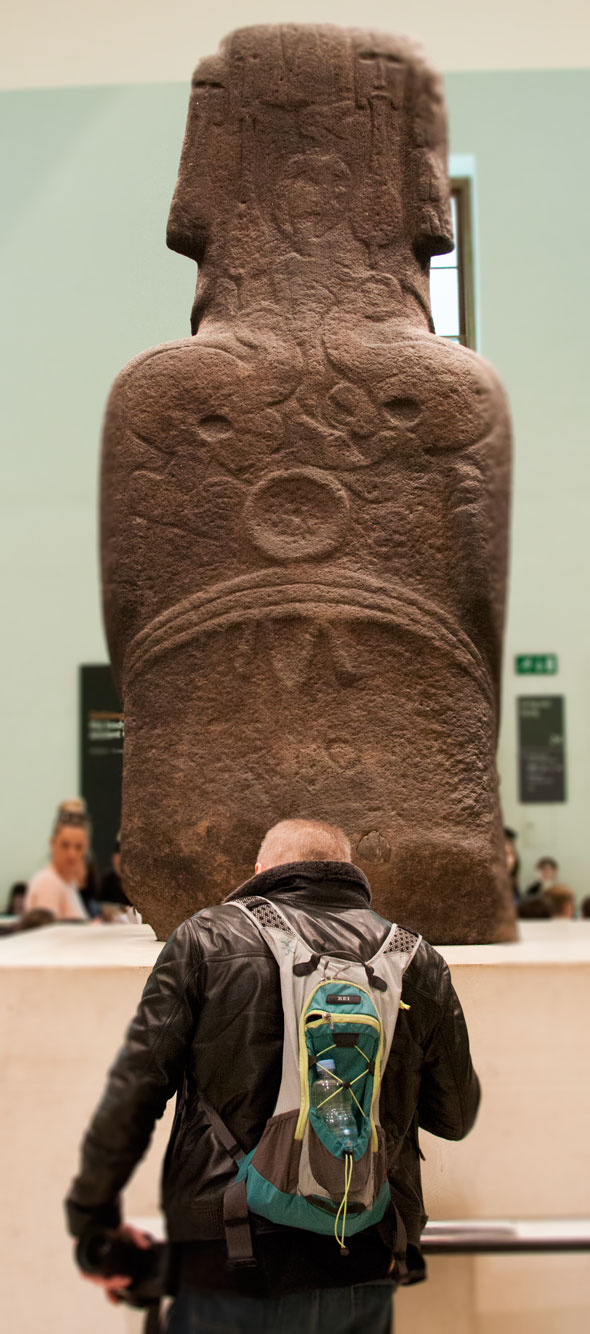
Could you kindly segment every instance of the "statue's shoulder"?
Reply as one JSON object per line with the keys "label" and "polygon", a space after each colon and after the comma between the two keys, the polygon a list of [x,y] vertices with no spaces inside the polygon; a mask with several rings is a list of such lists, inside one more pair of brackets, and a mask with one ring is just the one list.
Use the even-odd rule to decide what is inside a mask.
{"label": "statue's shoulder", "polygon": [[113,383],[110,395],[111,401],[116,404],[130,404],[141,399],[146,392],[152,395],[167,386],[168,390],[178,387],[178,376],[182,377],[199,362],[199,354],[195,338],[185,338],[160,344],[145,350],[133,358],[120,370]]}
{"label": "statue's shoulder", "polygon": [[170,437],[192,412],[207,411],[207,403],[224,373],[219,364],[220,354],[210,355],[211,350],[198,336],[160,344],[141,353],[124,366],[113,383],[108,400],[105,423],[105,439],[116,441],[122,431],[129,429],[152,440],[154,428]]}

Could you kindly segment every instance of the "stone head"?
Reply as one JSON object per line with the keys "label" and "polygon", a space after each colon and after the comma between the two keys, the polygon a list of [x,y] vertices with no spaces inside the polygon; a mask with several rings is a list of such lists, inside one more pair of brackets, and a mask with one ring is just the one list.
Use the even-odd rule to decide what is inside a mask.
{"label": "stone head", "polygon": [[194,74],[179,175],[168,224],[168,246],[200,262],[211,244],[222,254],[237,217],[245,221],[250,241],[260,247],[264,228],[271,229],[273,247],[301,250],[338,226],[348,227],[360,242],[383,250],[409,245],[421,263],[453,247],[446,162],[446,125],[441,79],[427,61],[419,44],[407,38],[331,26],[277,25],[239,29],[224,40],[217,55],[201,60]]}

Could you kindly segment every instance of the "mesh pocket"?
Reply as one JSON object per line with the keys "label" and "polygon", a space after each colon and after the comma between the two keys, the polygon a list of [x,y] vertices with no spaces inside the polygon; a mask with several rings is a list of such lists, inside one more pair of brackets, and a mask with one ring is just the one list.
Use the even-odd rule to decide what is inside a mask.
{"label": "mesh pocket", "polygon": [[266,1125],[252,1160],[252,1165],[261,1176],[278,1190],[285,1193],[294,1193],[297,1187],[302,1141],[294,1141],[294,1134],[298,1118],[298,1111],[290,1111],[271,1117]]}

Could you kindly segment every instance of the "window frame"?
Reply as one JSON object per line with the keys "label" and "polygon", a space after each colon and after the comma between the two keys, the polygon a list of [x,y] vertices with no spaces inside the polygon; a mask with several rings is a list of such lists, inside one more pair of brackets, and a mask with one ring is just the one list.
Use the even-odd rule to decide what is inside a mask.
{"label": "window frame", "polygon": [[472,179],[467,176],[457,176],[450,179],[451,193],[455,200],[457,219],[457,234],[456,238],[459,309],[459,342],[475,351],[476,343],[475,294],[473,240],[472,203]]}

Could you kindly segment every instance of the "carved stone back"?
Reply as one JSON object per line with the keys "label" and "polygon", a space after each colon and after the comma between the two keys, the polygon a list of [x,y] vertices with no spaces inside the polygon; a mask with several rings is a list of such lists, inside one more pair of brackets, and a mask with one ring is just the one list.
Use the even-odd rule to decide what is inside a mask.
{"label": "carved stone back", "polygon": [[109,642],[124,697],[126,723],[123,852],[128,895],[160,935],[249,876],[264,830],[281,817],[308,815],[343,825],[374,888],[377,908],[439,942],[512,939],[514,917],[504,865],[495,760],[506,565],[511,433],[503,391],[491,367],[474,353],[434,336],[428,297],[429,256],[452,249],[441,83],[414,42],[381,34],[294,25],[245,29],[231,35],[195,72],[179,175],[169,220],[168,244],[199,262],[192,337],[149,350],[124,369],[113,387],[105,428],[103,508],[104,593]]}

